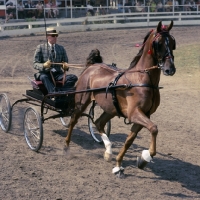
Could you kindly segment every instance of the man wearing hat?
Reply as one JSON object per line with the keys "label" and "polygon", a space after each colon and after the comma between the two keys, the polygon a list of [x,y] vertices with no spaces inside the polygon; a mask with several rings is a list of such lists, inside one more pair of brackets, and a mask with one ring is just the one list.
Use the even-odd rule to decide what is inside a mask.
{"label": "man wearing hat", "polygon": [[[49,93],[55,92],[55,86],[54,81],[63,81],[64,71],[68,70],[68,59],[66,51],[63,46],[56,44],[57,40],[58,34],[55,28],[51,27],[48,27],[46,31],[47,38],[47,42],[43,44],[38,45],[35,52],[34,57],[34,66],[33,64],[34,69],[40,70],[38,74],[37,72],[35,75],[36,80],[41,80]],[[78,79],[76,75],[71,74],[67,74],[65,78],[65,82],[63,86],[63,90],[73,87]],[[57,65],[52,63],[64,63],[61,65]]]}

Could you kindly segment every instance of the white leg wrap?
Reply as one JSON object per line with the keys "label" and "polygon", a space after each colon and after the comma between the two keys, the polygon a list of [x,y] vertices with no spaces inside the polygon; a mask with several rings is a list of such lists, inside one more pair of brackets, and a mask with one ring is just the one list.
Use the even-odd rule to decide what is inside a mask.
{"label": "white leg wrap", "polygon": [[112,170],[113,175],[114,174],[120,171],[120,170],[124,170],[124,168],[122,167],[114,167]]}
{"label": "white leg wrap", "polygon": [[102,136],[101,137],[104,143],[106,149],[106,153],[111,154],[112,154],[112,147],[111,149],[112,145],[109,139],[106,134],[102,134]]}
{"label": "white leg wrap", "polygon": [[142,157],[145,161],[150,162],[152,161],[152,156],[151,158],[149,150],[143,150],[142,153]]}

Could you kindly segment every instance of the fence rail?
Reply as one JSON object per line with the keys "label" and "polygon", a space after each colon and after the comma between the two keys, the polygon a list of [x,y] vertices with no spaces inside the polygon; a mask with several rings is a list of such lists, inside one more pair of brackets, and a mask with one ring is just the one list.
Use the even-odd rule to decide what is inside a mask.
{"label": "fence rail", "polygon": [[[121,13],[104,15],[83,17],[77,18],[52,19],[46,20],[46,26],[53,26],[57,27],[58,31],[63,32],[73,32],[78,31],[97,30],[118,28],[125,28],[146,27],[157,26],[158,21],[162,20],[163,21],[167,21],[174,20],[175,26],[184,25],[200,25],[200,14],[195,11],[189,13],[191,14],[187,16],[185,12],[164,12],[160,13],[156,12],[154,13],[150,12],[136,13]],[[21,22],[16,22],[4,24],[0,24],[0,36],[12,36],[34,34],[40,34],[45,32],[45,25],[44,20],[40,20]]]}

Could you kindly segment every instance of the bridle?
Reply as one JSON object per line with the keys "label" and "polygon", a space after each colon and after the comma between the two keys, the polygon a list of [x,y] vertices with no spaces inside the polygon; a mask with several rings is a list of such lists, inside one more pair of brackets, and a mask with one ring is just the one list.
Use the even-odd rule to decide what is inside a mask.
{"label": "bridle", "polygon": [[[175,41],[174,37],[169,34],[169,32],[164,30],[165,31],[159,32],[161,33],[156,33],[156,34],[152,42],[152,51],[148,51],[148,54],[152,54],[152,52],[154,52],[153,56],[158,66],[161,70],[163,69],[163,65],[165,60],[170,59],[170,61],[173,65],[174,61],[173,60],[174,57],[172,52],[169,47],[169,37],[170,37],[174,40],[174,44],[173,51],[175,48]],[[165,54],[161,57],[160,57],[158,52],[159,50],[159,45],[158,40],[161,36],[164,37],[165,45]]]}

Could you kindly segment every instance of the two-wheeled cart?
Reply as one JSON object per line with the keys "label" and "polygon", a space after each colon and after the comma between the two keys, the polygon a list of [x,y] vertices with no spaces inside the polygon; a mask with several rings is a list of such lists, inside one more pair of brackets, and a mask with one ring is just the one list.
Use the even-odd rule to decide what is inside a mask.
{"label": "two-wheeled cart", "polygon": [[[23,98],[18,100],[11,105],[8,97],[6,93],[0,94],[0,125],[3,131],[7,132],[10,130],[12,122],[12,112],[13,108],[16,104],[21,102],[25,102],[32,105],[26,108],[24,113],[23,120],[23,129],[26,142],[31,150],[38,152],[42,146],[43,140],[43,123],[47,120],[51,118],[60,118],[61,122],[63,126],[67,127],[70,120],[70,118],[74,111],[75,107],[75,99],[74,101],[75,93],[75,87],[67,91],[63,91],[47,94],[47,91],[42,82],[40,81],[33,80],[29,78],[32,88],[31,90],[26,90],[26,94],[23,94]],[[97,102],[93,101],[89,110],[88,114],[84,113],[83,116],[88,116],[88,125],[91,135],[96,142],[101,143],[103,142],[95,127],[94,122],[103,111],[96,103]],[[105,128],[105,132],[109,138],[111,127],[111,121],[108,121]],[[49,117],[45,117],[49,110],[55,111],[55,115]],[[56,83],[56,87],[62,87],[62,81]],[[41,112],[39,113],[35,107],[36,106],[41,106]]]}

